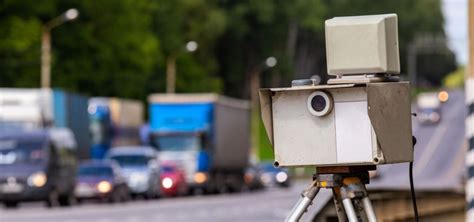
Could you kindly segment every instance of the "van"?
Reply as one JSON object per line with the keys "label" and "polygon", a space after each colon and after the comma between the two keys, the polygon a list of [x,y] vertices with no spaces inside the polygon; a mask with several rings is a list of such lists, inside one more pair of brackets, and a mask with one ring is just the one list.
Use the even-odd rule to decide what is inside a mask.
{"label": "van", "polygon": [[68,207],[74,199],[74,193],[75,179],[77,164],[77,147],[75,139],[71,131],[65,128],[52,128],[39,130],[16,132],[0,132],[0,202],[4,203],[6,207],[16,207],[20,202],[27,201],[45,201],[48,207],[59,205]]}

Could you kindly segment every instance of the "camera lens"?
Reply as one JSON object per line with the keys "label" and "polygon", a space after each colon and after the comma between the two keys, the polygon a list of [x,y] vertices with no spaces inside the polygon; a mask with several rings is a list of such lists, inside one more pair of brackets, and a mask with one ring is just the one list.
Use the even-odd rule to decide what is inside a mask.
{"label": "camera lens", "polygon": [[326,92],[322,91],[316,91],[312,93],[311,93],[307,99],[306,105],[308,110],[312,115],[320,117],[324,116],[331,112],[333,105],[333,100],[330,94]]}
{"label": "camera lens", "polygon": [[317,95],[312,98],[311,103],[312,108],[316,111],[319,112],[323,111],[326,107],[327,103],[326,99],[322,96],[321,95]]}

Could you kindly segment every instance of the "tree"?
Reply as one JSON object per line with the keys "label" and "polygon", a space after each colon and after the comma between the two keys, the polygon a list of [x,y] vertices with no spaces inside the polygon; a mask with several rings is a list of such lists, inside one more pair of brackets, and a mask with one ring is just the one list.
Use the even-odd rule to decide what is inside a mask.
{"label": "tree", "polygon": [[153,73],[155,65],[162,59],[159,49],[159,41],[151,31],[152,15],[156,7],[156,1],[137,1],[129,0],[111,1],[104,0],[100,1],[82,1],[68,2],[58,7],[62,8],[77,7],[81,13],[80,19],[76,22],[60,28],[55,34],[57,38],[55,49],[55,66],[53,66],[53,84],[64,88],[87,93],[96,96],[113,96],[133,98],[146,98],[147,92],[144,87]]}
{"label": "tree", "polygon": [[[211,91],[220,92],[222,87],[220,79],[214,75],[217,70],[217,63],[214,54],[215,39],[223,33],[226,23],[226,18],[222,10],[217,7],[214,1],[194,0],[179,0],[177,1],[160,1],[154,16],[154,29],[156,36],[164,42],[162,51],[167,59],[167,64],[168,68],[176,63],[177,75],[176,87],[178,92],[202,92]],[[153,82],[157,84],[153,91],[164,91],[164,67],[160,66],[157,70],[160,74],[154,78]],[[191,54],[185,51],[185,46],[188,41],[195,41],[198,45],[199,49]]]}
{"label": "tree", "polygon": [[47,1],[41,4],[36,4],[36,1],[30,0],[26,0],[21,2],[13,0],[6,0],[0,3],[0,24],[2,28],[0,31],[0,68],[1,72],[0,77],[0,87],[32,87],[39,86],[40,76],[39,74],[40,66],[39,60],[40,56],[40,50],[39,46],[40,42],[41,25],[42,23],[41,18],[48,14],[54,13],[55,7],[55,1]]}
{"label": "tree", "polygon": [[152,31],[151,26],[151,17],[157,3],[151,0],[136,2],[132,0],[69,1],[67,2],[45,1],[39,4],[35,1],[27,0],[23,1],[4,1],[0,6],[0,14],[4,27],[0,33],[3,39],[0,43],[0,67],[2,71],[1,86],[18,87],[39,87],[40,36],[42,24],[72,7],[78,8],[80,12],[80,18],[75,22],[60,26],[53,30],[52,35],[53,54],[52,77],[52,86],[96,96],[117,96],[135,98],[145,98],[147,93],[144,87],[154,70],[155,65],[162,59],[159,49],[159,42]]}

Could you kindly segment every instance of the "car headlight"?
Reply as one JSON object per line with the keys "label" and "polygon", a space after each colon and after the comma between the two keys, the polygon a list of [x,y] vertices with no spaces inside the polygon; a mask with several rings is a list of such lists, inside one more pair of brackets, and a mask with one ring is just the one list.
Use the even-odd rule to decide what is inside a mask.
{"label": "car headlight", "polygon": [[436,122],[438,122],[440,119],[440,115],[438,113],[434,112],[430,113],[429,117],[431,121]]}
{"label": "car headlight", "polygon": [[162,181],[162,186],[166,189],[168,189],[172,187],[173,185],[174,184],[172,179],[168,177],[165,177]]}
{"label": "car headlight", "polygon": [[245,183],[249,184],[250,183],[251,183],[254,178],[254,175],[250,173],[245,173],[244,178]]}
{"label": "car headlight", "polygon": [[195,182],[200,184],[205,182],[207,180],[207,176],[206,174],[202,172],[197,172],[199,173],[195,173],[194,176],[194,180]]}
{"label": "car headlight", "polygon": [[282,183],[286,181],[287,181],[288,177],[288,174],[286,172],[280,171],[282,172],[278,172],[276,175],[276,178],[277,182]]}
{"label": "car headlight", "polygon": [[270,174],[268,173],[263,173],[260,178],[261,180],[264,184],[268,184],[272,182],[272,178]]}
{"label": "car headlight", "polygon": [[45,185],[47,181],[47,177],[45,173],[43,172],[36,172],[28,177],[27,182],[29,186],[40,187],[44,186]]}
{"label": "car headlight", "polygon": [[112,190],[112,186],[110,182],[106,181],[102,181],[100,182],[99,182],[97,186],[97,190],[102,193],[106,193],[111,191]]}

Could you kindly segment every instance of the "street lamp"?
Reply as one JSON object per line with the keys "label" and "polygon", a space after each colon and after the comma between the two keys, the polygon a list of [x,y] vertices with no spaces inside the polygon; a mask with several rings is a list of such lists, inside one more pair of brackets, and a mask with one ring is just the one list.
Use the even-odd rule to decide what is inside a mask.
{"label": "street lamp", "polygon": [[251,123],[252,138],[251,139],[252,149],[256,149],[258,146],[260,138],[259,130],[259,121],[256,120],[259,119],[258,104],[258,90],[261,84],[260,77],[261,72],[267,69],[271,69],[277,65],[277,60],[274,56],[270,56],[263,61],[253,67],[250,71],[249,85],[250,95]]}
{"label": "street lamp", "polygon": [[268,57],[265,61],[265,65],[269,68],[270,68],[274,67],[277,63],[277,59],[276,58],[272,56],[273,57]]}
{"label": "street lamp", "polygon": [[[180,51],[173,53],[167,58],[166,75],[167,79],[166,80],[166,93],[175,93],[176,89],[176,59],[177,55],[181,52],[182,48]],[[191,53],[197,50],[198,48],[198,43],[195,41],[190,41],[186,43],[185,47],[186,51]]]}
{"label": "street lamp", "polygon": [[258,90],[260,87],[260,74],[263,70],[267,69],[271,69],[277,65],[277,59],[273,56],[271,56],[266,58],[263,62],[257,65],[251,70],[250,77],[250,97],[252,109],[258,110],[256,108],[258,105]]}
{"label": "street lamp", "polygon": [[41,88],[50,88],[51,84],[51,33],[52,29],[60,25],[69,21],[72,21],[78,18],[79,14],[78,10],[74,8],[68,10],[59,16],[49,21],[43,25],[42,30],[41,54]]}
{"label": "street lamp", "polygon": [[193,52],[197,50],[198,46],[197,42],[193,41],[189,41],[186,45],[186,50],[189,52]]}

